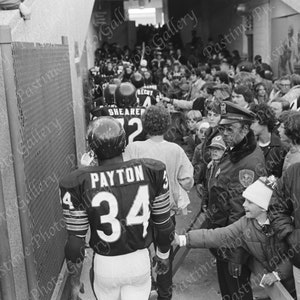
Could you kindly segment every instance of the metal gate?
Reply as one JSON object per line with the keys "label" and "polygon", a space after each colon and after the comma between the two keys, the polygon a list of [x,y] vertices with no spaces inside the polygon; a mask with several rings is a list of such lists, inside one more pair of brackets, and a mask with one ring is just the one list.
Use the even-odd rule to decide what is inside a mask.
{"label": "metal gate", "polygon": [[26,191],[26,198],[28,202],[31,224],[32,242],[36,267],[40,299],[46,300],[51,298],[64,258],[64,245],[66,237],[59,198],[58,180],[72,170],[68,158],[76,157],[74,121],[68,46],[64,45],[47,45],[27,43],[13,43],[13,56],[15,73],[21,137],[21,143],[18,150],[22,155],[24,160]]}

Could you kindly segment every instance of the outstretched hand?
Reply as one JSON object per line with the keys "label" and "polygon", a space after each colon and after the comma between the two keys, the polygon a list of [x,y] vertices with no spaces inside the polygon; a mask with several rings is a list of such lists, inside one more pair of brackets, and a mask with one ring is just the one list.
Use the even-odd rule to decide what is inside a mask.
{"label": "outstretched hand", "polygon": [[80,296],[79,295],[80,293],[84,293],[84,287],[82,282],[81,284],[80,278],[82,270],[83,264],[82,262],[78,263],[74,263],[69,260],[67,260],[67,268],[69,273],[70,279],[69,284],[70,282],[70,295],[68,300],[82,300]]}
{"label": "outstretched hand", "polygon": [[174,234],[174,238],[171,244],[172,246],[176,246],[180,245],[179,235],[175,232]]}
{"label": "outstretched hand", "polygon": [[260,283],[261,285],[265,286],[269,286],[273,285],[277,280],[278,282],[278,280],[273,273],[267,273],[269,274],[265,274],[262,279]]}

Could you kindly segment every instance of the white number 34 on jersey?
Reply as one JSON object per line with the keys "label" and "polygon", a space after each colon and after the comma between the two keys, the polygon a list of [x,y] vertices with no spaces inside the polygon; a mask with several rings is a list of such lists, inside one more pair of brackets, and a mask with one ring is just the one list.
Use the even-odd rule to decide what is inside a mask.
{"label": "white number 34 on jersey", "polygon": [[[100,206],[103,201],[107,202],[109,206],[109,213],[105,215],[100,215],[100,223],[111,223],[112,232],[109,236],[101,230],[97,230],[98,235],[103,241],[110,242],[115,242],[120,238],[121,234],[121,222],[117,219],[118,211],[118,203],[116,198],[111,192],[102,191],[96,194],[92,200],[92,206],[96,207]],[[126,226],[137,225],[143,225],[143,237],[145,237],[147,233],[148,224],[150,216],[149,205],[149,193],[147,185],[143,185],[138,188],[136,196],[126,218]],[[142,211],[142,214],[139,213]]]}

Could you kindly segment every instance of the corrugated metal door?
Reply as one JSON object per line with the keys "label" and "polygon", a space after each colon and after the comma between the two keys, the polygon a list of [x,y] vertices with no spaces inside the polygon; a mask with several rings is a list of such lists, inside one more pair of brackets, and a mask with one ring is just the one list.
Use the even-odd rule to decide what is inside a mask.
{"label": "corrugated metal door", "polygon": [[24,160],[27,193],[31,222],[32,241],[36,266],[40,298],[44,300],[50,299],[65,256],[63,250],[66,237],[59,199],[58,181],[63,176],[71,171],[68,157],[76,157],[75,148],[74,116],[72,106],[72,97],[68,45],[45,45],[26,43],[13,43],[13,53],[19,111],[20,129],[23,141],[18,150],[22,153]]}

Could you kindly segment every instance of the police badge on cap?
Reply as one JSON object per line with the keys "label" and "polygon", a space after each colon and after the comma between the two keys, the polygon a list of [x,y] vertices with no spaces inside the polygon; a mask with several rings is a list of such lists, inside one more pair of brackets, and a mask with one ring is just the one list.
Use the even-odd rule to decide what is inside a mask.
{"label": "police badge on cap", "polygon": [[223,101],[220,105],[221,115],[225,115],[226,113],[226,103],[224,102]]}
{"label": "police badge on cap", "polygon": [[221,119],[219,125],[223,125],[230,124],[238,122],[248,121],[253,122],[256,116],[254,113],[247,109],[233,103],[229,101],[223,101],[221,105]]}

